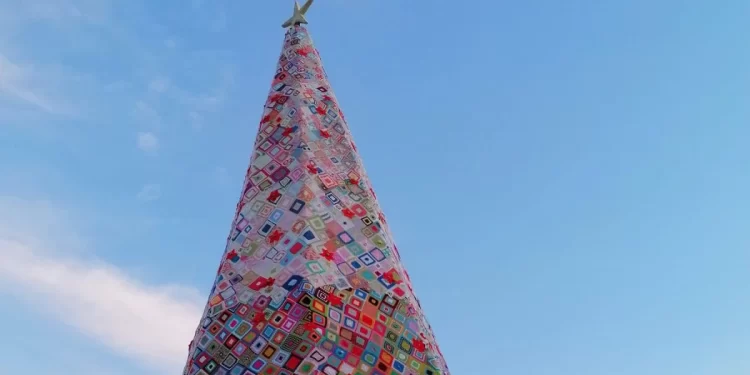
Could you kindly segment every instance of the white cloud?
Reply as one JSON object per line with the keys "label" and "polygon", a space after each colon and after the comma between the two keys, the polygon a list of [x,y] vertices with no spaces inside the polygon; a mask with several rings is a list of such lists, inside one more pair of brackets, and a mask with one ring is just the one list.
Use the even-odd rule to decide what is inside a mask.
{"label": "white cloud", "polygon": [[[69,66],[61,65],[58,60],[36,60],[29,51],[39,48],[45,49],[44,40],[49,39],[42,35],[40,45],[30,44],[22,38],[29,32],[38,33],[70,34],[68,39],[76,39],[76,32],[81,25],[95,25],[108,27],[111,8],[111,0],[27,0],[25,1],[0,1],[0,73],[0,111],[10,114],[10,118],[4,114],[0,119],[4,122],[28,123],[28,118],[35,112],[34,117],[41,114],[85,116],[100,88],[91,72],[82,74]],[[40,27],[40,23],[50,27]],[[85,106],[87,111],[80,110]],[[23,116],[15,115],[22,112]]]}
{"label": "white cloud", "polygon": [[223,105],[228,95],[228,91],[235,84],[233,69],[229,66],[223,66],[217,73],[217,86],[205,92],[197,92],[185,90],[175,85],[170,86],[169,96],[181,107],[190,109],[187,113],[188,120],[194,130],[201,130],[204,124],[206,116],[219,111]]}
{"label": "white cloud", "polygon": [[177,87],[173,87],[172,94],[176,102],[188,108],[192,108],[191,113],[196,112],[214,112],[218,110],[222,104],[225,98],[224,89],[218,90],[214,93],[208,94],[199,94],[181,89]]}
{"label": "white cloud", "polygon": [[[89,260],[69,254],[80,254],[82,250],[70,247],[81,246],[77,241],[58,243],[53,233],[74,233],[76,229],[70,225],[70,220],[47,203],[25,201],[0,197],[0,224],[12,223],[10,227],[0,227],[0,290],[12,295],[50,317],[75,328],[82,334],[121,355],[138,361],[146,366],[164,373],[178,373],[185,363],[187,348],[201,315],[203,300],[194,288],[175,285],[149,285],[129,276],[122,270],[111,264]],[[27,241],[33,237],[43,242]],[[39,238],[40,234],[50,238]],[[31,237],[24,234],[35,233]]]}
{"label": "white cloud", "polygon": [[51,257],[35,248],[18,241],[10,241],[0,238],[0,281],[9,286],[8,290],[23,288],[24,294],[32,292],[33,302],[56,318],[123,355],[145,361],[151,366],[175,372],[183,365],[189,343],[201,314],[200,299],[196,290],[177,286],[150,286],[131,278],[116,267],[105,263]]}
{"label": "white cloud", "polygon": [[169,38],[164,41],[164,44],[168,49],[172,49],[176,48],[177,44],[177,43],[173,38]]}
{"label": "white cloud", "polygon": [[161,195],[161,189],[160,185],[156,184],[149,184],[145,185],[137,195],[137,199],[143,201],[153,201],[159,199]]}
{"label": "white cloud", "polygon": [[137,144],[138,148],[146,152],[153,152],[157,150],[159,146],[159,141],[158,137],[154,134],[150,132],[139,132],[137,139]]}
{"label": "white cloud", "polygon": [[[43,200],[29,201],[0,195],[0,238],[10,241],[24,242],[30,246],[53,248],[58,245],[73,249],[82,249],[88,246],[76,233],[65,230],[66,223],[76,220],[70,213],[55,206],[49,202]],[[39,233],[56,240],[47,244]],[[10,174],[14,180],[25,179],[24,175]]]}
{"label": "white cloud", "polygon": [[32,20],[61,21],[67,21],[71,20],[82,21],[93,23],[99,23],[105,21],[109,16],[112,8],[110,0],[27,0],[16,10],[21,17]]}
{"label": "white cloud", "polygon": [[170,85],[170,81],[167,79],[163,77],[159,77],[152,80],[149,84],[149,90],[154,92],[161,93],[162,93],[168,90]]}
{"label": "white cloud", "polygon": [[80,10],[75,5],[60,1],[35,1],[37,2],[32,2],[27,6],[28,14],[36,19],[59,20],[68,17],[80,17],[82,14]]}
{"label": "white cloud", "polygon": [[109,93],[114,92],[119,92],[129,88],[132,87],[132,84],[128,82],[122,80],[118,80],[118,81],[111,82],[103,86],[104,91]]}
{"label": "white cloud", "polygon": [[161,124],[161,117],[157,111],[151,106],[142,100],[138,100],[135,104],[134,114],[138,117],[141,122],[149,124],[155,127],[159,127]]}
{"label": "white cloud", "polygon": [[62,103],[54,101],[40,92],[41,90],[35,87],[34,78],[46,75],[37,71],[30,65],[23,65],[15,63],[5,56],[0,53],[0,95],[15,101],[28,104],[51,114],[63,114],[69,112]]}

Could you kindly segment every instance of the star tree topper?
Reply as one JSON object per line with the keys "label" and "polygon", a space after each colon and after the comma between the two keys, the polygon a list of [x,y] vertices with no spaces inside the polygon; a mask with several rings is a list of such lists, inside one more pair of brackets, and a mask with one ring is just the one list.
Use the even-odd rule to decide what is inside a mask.
{"label": "star tree topper", "polygon": [[300,9],[299,3],[295,0],[293,17],[291,17],[285,22],[282,25],[283,28],[293,27],[293,26],[301,24],[306,24],[308,23],[305,18],[305,15],[307,11],[312,4],[314,0],[307,0],[304,5]]}

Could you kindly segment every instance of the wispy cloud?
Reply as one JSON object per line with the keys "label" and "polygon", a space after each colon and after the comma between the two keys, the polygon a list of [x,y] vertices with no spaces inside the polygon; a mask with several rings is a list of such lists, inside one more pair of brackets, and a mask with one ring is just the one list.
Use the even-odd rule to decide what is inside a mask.
{"label": "wispy cloud", "polygon": [[144,186],[136,196],[138,200],[146,202],[158,200],[161,196],[161,186],[157,184],[149,184]]}
{"label": "wispy cloud", "polygon": [[169,49],[173,49],[177,47],[177,42],[176,40],[172,38],[169,38],[164,40],[164,45]]}
{"label": "wispy cloud", "polygon": [[[216,51],[186,51],[189,55],[181,60],[194,60],[184,65],[185,69],[200,69],[206,77],[216,76],[210,79],[198,79],[191,82],[176,82],[164,77],[141,81],[142,77],[179,66],[171,62],[181,37],[166,30],[161,43],[147,43],[133,31],[123,25],[122,19],[113,16],[119,4],[110,0],[31,0],[22,2],[0,2],[0,109],[2,113],[16,112],[15,123],[31,117],[31,110],[44,114],[72,114],[87,118],[92,122],[101,122],[100,116],[110,116],[115,105],[105,101],[112,98],[111,93],[116,91],[120,103],[134,102],[133,119],[154,129],[186,123],[198,130],[222,105],[233,80],[227,67],[229,58]],[[85,38],[81,52],[88,53],[99,43],[116,44],[118,50],[127,52],[138,72],[131,77],[123,77],[115,83],[96,70],[82,71],[79,66],[71,67],[61,66],[59,61],[42,61],[38,54],[28,53],[33,49],[28,40],[21,39],[32,30],[62,34],[70,38]],[[206,29],[217,31],[226,30],[228,15],[223,5],[194,0],[188,12],[201,14],[199,18]],[[133,13],[137,15],[139,24],[154,24],[148,15],[138,10]],[[144,83],[150,96],[136,92]],[[39,28],[40,22],[52,27]]]}
{"label": "wispy cloud", "polygon": [[[0,290],[12,295],[62,323],[75,327],[82,335],[90,337],[114,352],[164,373],[178,373],[184,364],[187,348],[202,311],[202,298],[194,288],[176,285],[149,285],[130,276],[123,270],[110,264],[81,257],[80,242],[66,242],[52,250],[47,246],[27,240],[24,232],[43,234],[49,229],[55,232],[75,232],[75,228],[49,204],[0,197],[0,223],[13,222],[12,226],[0,228]],[[46,243],[54,243],[53,237],[41,239]],[[45,222],[39,222],[35,217],[43,217]],[[28,219],[17,222],[19,217]]]}
{"label": "wispy cloud", "polygon": [[195,111],[206,112],[213,112],[218,110],[226,98],[228,89],[234,84],[234,76],[230,67],[223,67],[218,73],[218,82],[216,87],[201,93],[186,90],[179,87],[173,86],[170,93],[172,98],[178,103],[188,107]]}
{"label": "wispy cloud", "polygon": [[111,10],[111,4],[109,0],[99,0],[95,1],[89,0],[31,0],[20,3],[15,9],[18,13],[18,17],[35,20],[49,20],[53,21],[70,20],[97,23],[104,21],[108,18]]}
{"label": "wispy cloud", "polygon": [[170,86],[170,82],[167,78],[161,77],[157,77],[152,80],[149,84],[149,90],[153,92],[160,93],[162,93],[168,90]]}
{"label": "wispy cloud", "polygon": [[216,80],[209,80],[212,86],[196,87],[187,87],[174,82],[166,77],[158,76],[147,82],[147,93],[135,102],[134,115],[138,121],[149,126],[154,129],[160,129],[176,125],[189,124],[193,130],[201,130],[207,118],[209,119],[222,108],[228,96],[228,92],[234,84],[234,76],[231,66],[225,64],[213,72]]}
{"label": "wispy cloud", "polygon": [[[6,115],[2,118],[8,123],[19,117],[12,112],[29,114],[34,111],[40,114],[55,115],[80,115],[84,108],[90,108],[92,100],[101,87],[96,86],[96,81],[91,74],[83,74],[55,60],[42,61],[32,51],[36,48],[46,49],[43,36],[41,45],[26,39],[26,35],[45,33],[70,35],[70,39],[76,39],[83,25],[107,27],[110,18],[111,0],[29,0],[21,1],[0,2],[0,73],[0,110],[10,114],[11,121]],[[42,23],[50,28],[38,27]]]}
{"label": "wispy cloud", "polygon": [[217,73],[217,82],[216,86],[208,90],[201,92],[192,91],[183,89],[174,85],[170,87],[169,97],[181,108],[189,108],[186,114],[189,123],[194,130],[198,130],[202,129],[207,117],[210,119],[211,115],[219,111],[224,104],[228,96],[228,92],[234,84],[234,76],[232,67],[224,65]]}
{"label": "wispy cloud", "polygon": [[154,133],[150,132],[139,132],[137,138],[137,147],[145,152],[155,152],[159,147],[159,139]]}
{"label": "wispy cloud", "polygon": [[135,104],[134,113],[136,117],[139,121],[150,125],[154,127],[159,127],[161,124],[161,117],[157,110],[143,100],[138,100]]}
{"label": "wispy cloud", "polygon": [[[33,66],[26,64],[22,65],[15,63],[5,56],[0,53],[0,94],[7,99],[20,103],[24,103],[44,111],[51,114],[63,114],[71,112],[68,106],[60,99],[53,99],[47,96],[41,91],[45,91],[35,83],[45,73],[35,72]],[[53,77],[46,77],[49,78],[56,79]]]}
{"label": "wispy cloud", "polygon": [[111,349],[126,356],[146,361],[150,365],[173,373],[183,364],[187,348],[201,313],[200,298],[197,290],[176,286],[150,286],[133,279],[116,267],[105,263],[51,257],[35,248],[16,241],[10,241],[0,238],[0,281],[25,289],[25,294],[33,290],[33,303],[53,314],[55,318],[78,329],[81,333],[90,336]]}

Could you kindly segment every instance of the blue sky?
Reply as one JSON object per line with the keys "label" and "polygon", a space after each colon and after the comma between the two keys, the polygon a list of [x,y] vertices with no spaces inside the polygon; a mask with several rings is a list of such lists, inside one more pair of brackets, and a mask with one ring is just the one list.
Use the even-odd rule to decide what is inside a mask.
{"label": "blue sky", "polygon": [[[750,3],[743,1],[474,1],[318,0],[308,15],[310,27],[412,279],[454,374],[606,375],[743,375],[750,372],[750,147]],[[178,374],[217,266],[283,38],[280,23],[291,14],[291,1],[240,2],[228,1],[0,0],[0,318],[6,330],[0,343],[4,371],[11,373],[73,373],[87,375]]]}

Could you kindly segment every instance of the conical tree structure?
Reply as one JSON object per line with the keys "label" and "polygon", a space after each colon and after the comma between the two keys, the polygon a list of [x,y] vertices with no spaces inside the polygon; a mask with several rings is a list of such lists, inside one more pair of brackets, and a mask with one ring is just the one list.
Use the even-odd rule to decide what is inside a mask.
{"label": "conical tree structure", "polygon": [[302,374],[353,375],[449,375],[448,369],[414,292],[362,164],[345,119],[329,84],[318,53],[305,27],[296,25],[289,28],[259,129],[241,197],[214,285],[201,322],[189,347],[190,354],[183,374],[280,375]]}

